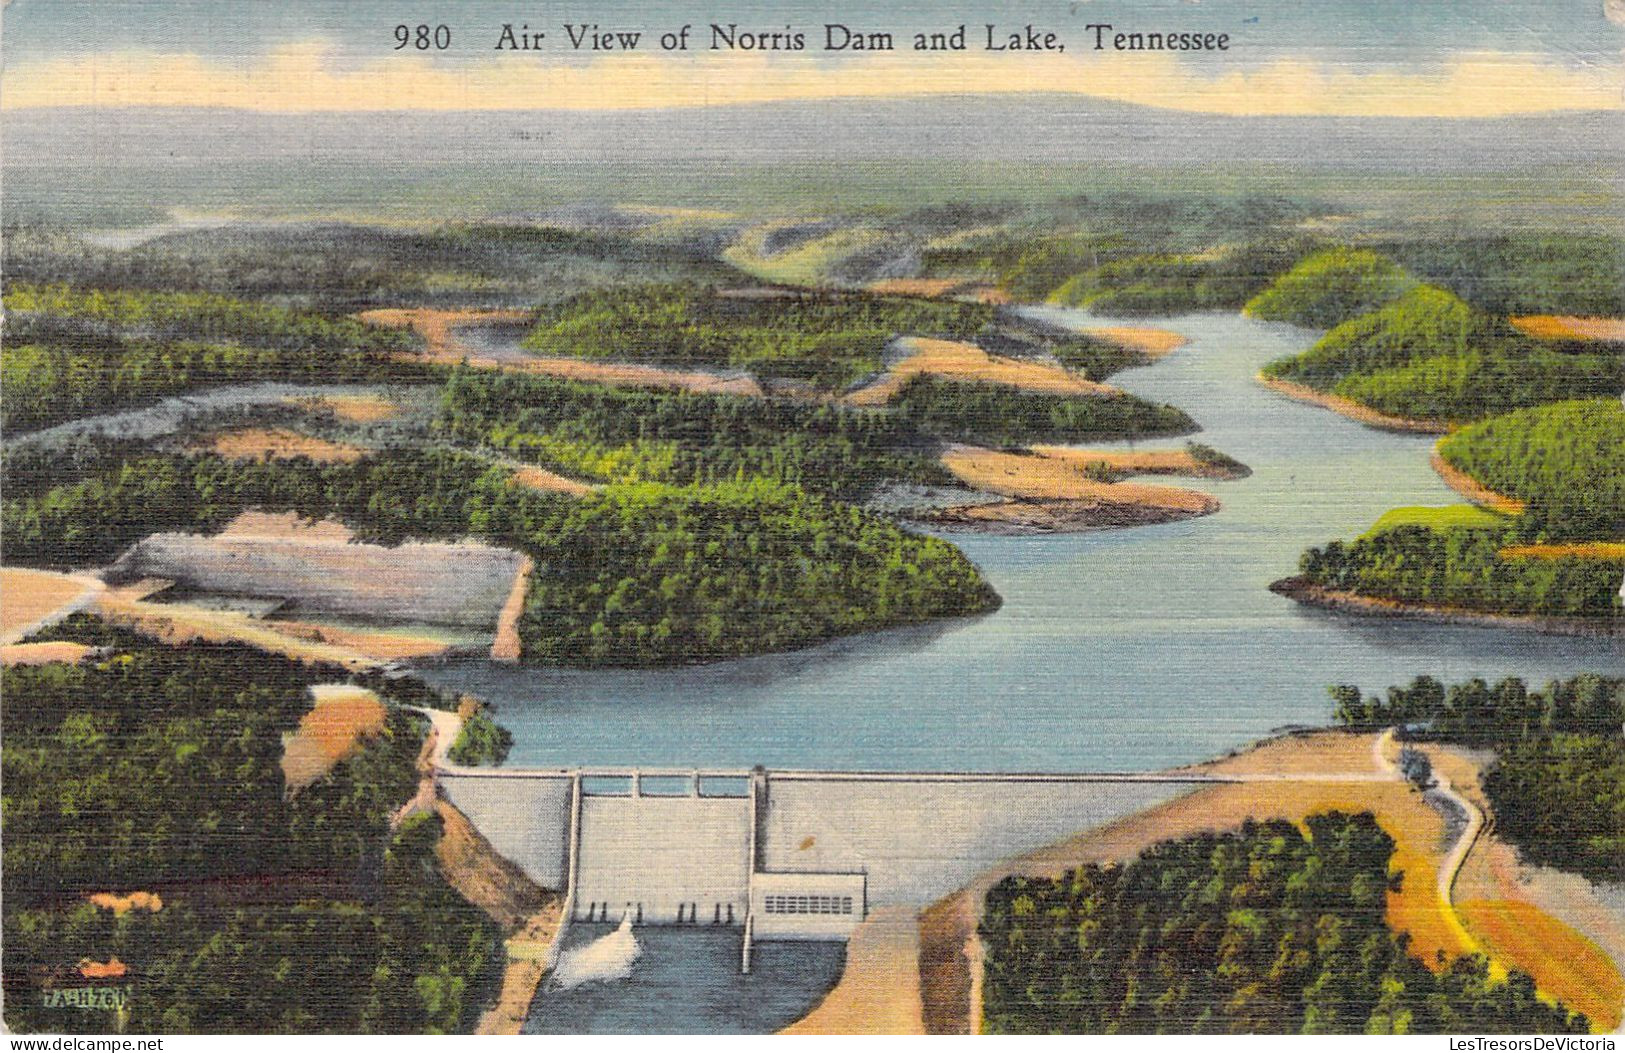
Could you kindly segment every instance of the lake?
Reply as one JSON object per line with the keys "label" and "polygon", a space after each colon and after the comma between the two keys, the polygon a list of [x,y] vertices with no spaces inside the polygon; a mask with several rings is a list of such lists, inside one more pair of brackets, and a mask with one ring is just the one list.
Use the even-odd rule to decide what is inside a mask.
{"label": "lake", "polygon": [[[1130,530],[1026,537],[949,533],[1004,597],[1002,609],[983,617],[858,637],[791,654],[660,671],[537,670],[472,660],[422,670],[427,680],[490,700],[516,737],[509,765],[561,767],[594,764],[915,770],[1147,770],[1197,761],[1256,740],[1285,725],[1329,722],[1328,684],[1353,682],[1373,691],[1426,672],[1445,680],[1516,675],[1538,682],[1583,671],[1625,673],[1617,641],[1367,618],[1307,609],[1267,591],[1269,582],[1292,573],[1304,547],[1360,534],[1391,506],[1457,502],[1427,464],[1432,438],[1381,432],[1271,392],[1253,379],[1262,363],[1309,346],[1316,333],[1229,315],[1201,314],[1156,321],[1191,341],[1158,364],[1121,373],[1113,381],[1140,396],[1181,406],[1203,426],[1197,438],[1249,464],[1254,474],[1236,482],[1185,482],[1219,496],[1224,508],[1210,517]],[[1072,325],[1119,324],[1076,311],[1032,308],[1032,316]]]}

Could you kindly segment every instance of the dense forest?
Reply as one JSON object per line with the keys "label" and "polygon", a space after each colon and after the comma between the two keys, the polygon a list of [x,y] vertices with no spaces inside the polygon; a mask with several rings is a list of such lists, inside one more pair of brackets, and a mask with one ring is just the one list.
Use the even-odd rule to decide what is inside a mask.
{"label": "dense forest", "polygon": [[1454,422],[1466,422],[1528,406],[1560,400],[1615,395],[1625,386],[1625,357],[1611,351],[1582,350],[1566,345],[1547,345],[1520,334],[1502,318],[1476,310],[1455,295],[1435,286],[1417,285],[1380,308],[1337,325],[1306,352],[1268,364],[1264,375],[1299,383],[1348,398],[1396,416]]}
{"label": "dense forest", "polygon": [[1267,320],[1284,321],[1309,328],[1328,329],[1385,305],[1413,289],[1419,283],[1393,261],[1370,250],[1334,247],[1313,254],[1296,263],[1244,306],[1248,315]]}
{"label": "dense forest", "polygon": [[[382,730],[315,784],[288,796],[279,765],[283,737],[310,706],[308,686],[335,673],[238,645],[163,646],[81,615],[47,636],[96,642],[105,652],[91,662],[6,668],[0,700],[5,724],[4,980],[7,1026],[26,1031],[422,1032],[466,1030],[493,982],[499,934],[493,924],[446,885],[433,860],[439,820],[429,816],[391,831],[390,817],[416,788],[415,760],[424,731],[421,720],[395,710]],[[42,1006],[42,989],[91,984],[129,988],[124,1010],[67,1010]],[[150,894],[116,910],[89,902],[91,893]],[[87,962],[104,966],[100,980],[80,971]]]}
{"label": "dense forest", "polygon": [[121,249],[94,244],[57,227],[8,224],[3,231],[8,278],[19,282],[168,292],[179,290],[275,300],[341,313],[379,304],[465,305],[472,299],[513,307],[553,302],[583,289],[626,283],[731,280],[738,273],[713,258],[728,228],[692,231],[688,238],[644,236],[637,230],[589,230],[537,224],[451,223],[428,227],[333,223],[234,225],[226,233],[208,228],[169,232]]}
{"label": "dense forest", "polygon": [[1506,614],[1579,617],[1606,617],[1618,607],[1617,591],[1625,568],[1625,560],[1573,555],[1550,558],[1503,558],[1499,551],[1516,538],[1499,530],[1455,527],[1435,529],[1420,525],[1403,525],[1345,543],[1340,540],[1307,550],[1300,559],[1300,572],[1311,584],[1364,596]]}
{"label": "dense forest", "polygon": [[96,564],[152,532],[215,530],[246,507],[295,511],[311,520],[332,517],[351,525],[362,539],[385,543],[475,535],[525,551],[537,563],[519,632],[525,661],[587,665],[649,665],[701,661],[808,645],[849,633],[989,610],[999,599],[970,562],[948,542],[905,532],[887,521],[795,487],[765,479],[681,487],[653,484],[615,486],[583,499],[542,493],[511,483],[511,471],[464,452],[442,449],[390,449],[349,464],[315,464],[305,459],[246,463],[203,454],[133,460],[103,475],[4,502],[9,560],[25,564]]}
{"label": "dense forest", "polygon": [[1120,1034],[1125,1033],[1268,1034],[1586,1033],[1586,1018],[1538,999],[1532,978],[1518,971],[1497,982],[1482,956],[1460,957],[1437,975],[1407,952],[1407,938],[1383,922],[1394,843],[1369,814],[1329,812],[1308,817],[1303,828],[1283,820],[1245,823],[1240,830],[1160,843],[1126,865],[1086,866],[1056,878],[1007,877],[988,892],[979,931],[986,953],[983,977],[983,1028],[992,1033]]}
{"label": "dense forest", "polygon": [[1550,539],[1625,539],[1625,409],[1617,398],[1555,403],[1495,417],[1461,429],[1440,442],[1439,453],[1444,460],[1492,490],[1526,502],[1525,534]]}
{"label": "dense forest", "polygon": [[1270,276],[1290,266],[1303,247],[1294,240],[1271,240],[1219,246],[1188,254],[1135,254],[1106,262],[1075,274],[1047,295],[1049,302],[1087,308],[1099,314],[1133,316],[1170,315],[1198,311],[1235,311],[1248,302],[1268,281]]}
{"label": "dense forest", "polygon": [[1419,677],[1406,687],[1389,687],[1385,697],[1363,695],[1356,685],[1340,685],[1330,688],[1339,724],[1360,729],[1403,726],[1407,736],[1447,741],[1496,750],[1497,757],[1482,779],[1495,813],[1497,833],[1516,845],[1533,862],[1574,870],[1596,880],[1625,881],[1625,745],[1619,730],[1625,723],[1625,679],[1583,675],[1534,690],[1515,677],[1490,685],[1479,679],[1446,687],[1433,677]]}
{"label": "dense forest", "polygon": [[656,286],[583,293],[543,311],[523,345],[541,354],[638,361],[672,365],[742,370],[765,376],[805,380],[829,389],[841,388],[881,369],[884,347],[897,336],[909,334],[969,338],[991,323],[994,310],[986,305],[852,294],[826,295],[796,293],[731,295],[693,286]]}
{"label": "dense forest", "polygon": [[859,500],[889,479],[936,483],[949,479],[929,451],[934,444],[895,414],[786,400],[617,388],[524,375],[458,370],[446,384],[437,426],[443,434],[465,442],[480,443],[571,476],[606,482],[708,483],[759,475],[844,500]]}
{"label": "dense forest", "polygon": [[212,385],[272,381],[339,383],[387,379],[400,381],[433,375],[428,368],[394,360],[412,344],[407,333],[368,326],[349,318],[336,318],[213,294],[83,290],[13,284],[6,291],[7,340],[0,352],[0,379],[6,394],[0,413],[0,426],[9,431],[29,430]]}
{"label": "dense forest", "polygon": [[1625,238],[1600,233],[1581,233],[1578,228],[1555,233],[1521,232],[1486,235],[1413,237],[1375,242],[1372,248],[1394,259],[1422,280],[1444,287],[1480,309],[1497,315],[1552,314],[1618,317],[1625,314]]}
{"label": "dense forest", "polygon": [[1176,406],[1153,403],[1127,393],[1104,396],[1067,396],[1023,391],[1001,385],[952,381],[921,375],[910,380],[891,403],[895,411],[920,433],[947,441],[963,441],[1009,449],[1036,443],[1138,438],[1187,434],[1198,429],[1194,421]]}

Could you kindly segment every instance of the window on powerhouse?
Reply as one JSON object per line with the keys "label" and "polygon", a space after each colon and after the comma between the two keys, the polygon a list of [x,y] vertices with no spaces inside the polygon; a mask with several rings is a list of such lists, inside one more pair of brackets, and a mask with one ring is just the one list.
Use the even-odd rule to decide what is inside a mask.
{"label": "window on powerhouse", "polygon": [[801,895],[797,896],[783,895],[766,895],[765,900],[765,908],[768,913],[799,914],[849,914],[853,912],[853,898],[848,896]]}

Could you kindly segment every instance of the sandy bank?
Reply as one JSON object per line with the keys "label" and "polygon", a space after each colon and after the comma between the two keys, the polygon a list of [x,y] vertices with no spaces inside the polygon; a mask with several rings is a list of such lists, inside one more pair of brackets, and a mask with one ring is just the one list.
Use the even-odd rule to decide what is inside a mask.
{"label": "sandy bank", "polygon": [[1265,386],[1295,400],[1317,405],[1364,424],[1384,430],[1425,434],[1444,434],[1450,430],[1450,425],[1444,422],[1412,419],[1388,415],[1347,398],[1321,392],[1304,385],[1259,374],[1257,379]]}
{"label": "sandy bank", "polygon": [[1089,380],[1060,366],[994,355],[971,343],[922,337],[903,337],[895,345],[901,356],[879,379],[843,397],[843,402],[855,406],[885,406],[916,376],[929,375],[957,381],[968,381],[997,384],[1026,391],[1072,396],[1104,396],[1120,394],[1119,389]]}
{"label": "sandy bank", "polygon": [[529,557],[525,557],[514,580],[512,588],[500,612],[490,652],[490,659],[506,662],[518,662],[522,648],[518,628],[519,621],[522,615],[531,575],[534,569],[533,561]]}
{"label": "sandy bank", "polygon": [[873,281],[867,287],[867,291],[879,295],[908,296],[928,298],[939,298],[949,296],[974,284],[962,278],[892,278]]}
{"label": "sandy bank", "polygon": [[847,945],[845,966],[837,984],[807,1016],[782,1031],[786,1034],[848,1035],[853,1034],[924,1034],[919,977],[920,928],[913,908],[892,906],[874,909],[853,933]]}
{"label": "sandy bank", "polygon": [[1411,618],[1449,624],[1487,626],[1573,636],[1616,637],[1625,636],[1625,619],[1617,616],[1591,618],[1501,614],[1456,607],[1416,603],[1329,589],[1314,584],[1298,576],[1278,580],[1270,585],[1270,590],[1300,603],[1343,613],[1380,617]]}
{"label": "sandy bank", "polygon": [[269,624],[244,614],[176,604],[149,603],[124,596],[117,590],[110,589],[97,598],[94,612],[111,623],[139,631],[169,645],[178,645],[196,641],[216,643],[242,643],[304,662],[333,662],[351,669],[368,669],[381,664],[382,659],[363,654],[352,648],[318,639],[305,639],[280,631]]}
{"label": "sandy bank", "polygon": [[1142,353],[1153,359],[1161,358],[1189,342],[1187,337],[1174,331],[1149,327],[1108,326],[1083,329],[1079,331],[1085,336]]}
{"label": "sandy bank", "polygon": [[1430,459],[1430,464],[1446,485],[1473,503],[1504,515],[1517,516],[1525,510],[1525,502],[1496,492],[1485,487],[1470,475],[1452,466],[1435,448]]}
{"label": "sandy bank", "polygon": [[1509,319],[1511,324],[1526,334],[1540,339],[1563,340],[1580,340],[1610,342],[1625,342],[1625,319],[1592,317],[1539,315],[1513,317]]}
{"label": "sandy bank", "polygon": [[1210,514],[1221,507],[1217,498],[1188,489],[1139,483],[1101,481],[1086,474],[1091,462],[1068,451],[1060,454],[1013,453],[956,445],[944,452],[940,462],[970,489],[1005,496],[1008,501],[949,507],[920,515],[927,522],[999,532],[1061,532],[1146,525]]}
{"label": "sandy bank", "polygon": [[1250,470],[1198,460],[1189,449],[1151,450],[1096,449],[1040,444],[1030,447],[1030,452],[1047,458],[1071,461],[1083,466],[1100,465],[1126,475],[1164,474],[1228,480],[1246,477]]}

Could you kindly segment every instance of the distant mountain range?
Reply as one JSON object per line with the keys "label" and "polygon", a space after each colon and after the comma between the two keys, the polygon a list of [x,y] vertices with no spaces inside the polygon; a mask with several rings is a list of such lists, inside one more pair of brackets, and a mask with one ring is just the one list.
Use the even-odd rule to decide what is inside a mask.
{"label": "distant mountain range", "polygon": [[1500,171],[1542,166],[1625,163],[1625,137],[1619,112],[1571,112],[1488,119],[1298,117],[1232,117],[1165,110],[1071,95],[971,96],[790,102],[691,109],[619,111],[400,112],[278,115],[219,109],[27,110],[6,112],[0,134],[5,167],[171,163],[186,165],[281,160],[381,162],[408,167],[414,163],[538,162],[939,160],[1170,165],[1174,164],[1255,163],[1318,170],[1397,172]]}

